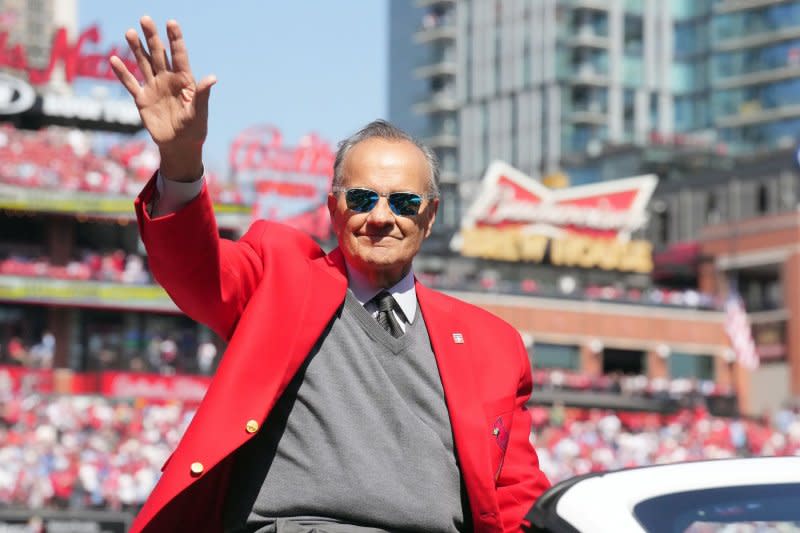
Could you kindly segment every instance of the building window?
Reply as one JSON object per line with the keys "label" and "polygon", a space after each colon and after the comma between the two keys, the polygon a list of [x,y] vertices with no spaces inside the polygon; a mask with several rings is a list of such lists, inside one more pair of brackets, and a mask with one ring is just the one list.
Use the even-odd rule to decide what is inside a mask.
{"label": "building window", "polygon": [[607,348],[602,352],[603,364],[603,374],[612,374],[614,373],[626,375],[640,375],[646,373],[646,359],[643,351],[611,348]]}
{"label": "building window", "polygon": [[642,16],[638,16],[626,15],[624,21],[624,53],[628,56],[642,56],[643,30]]}
{"label": "building window", "polygon": [[669,230],[670,220],[669,211],[665,208],[664,210],[657,213],[658,228],[658,232],[657,237],[659,243],[664,244],[668,244],[669,242],[670,231]]}
{"label": "building window", "polygon": [[720,222],[721,218],[717,201],[717,199],[713,191],[709,191],[706,201],[706,224],[715,224]]}
{"label": "building window", "polygon": [[532,366],[537,369],[542,368],[553,368],[573,370],[580,370],[580,354],[578,346],[572,345],[564,345],[544,343],[536,343],[531,349]]}
{"label": "building window", "polygon": [[706,355],[696,355],[677,352],[672,352],[669,357],[669,367],[670,377],[675,378],[692,378],[704,380],[712,380],[714,375],[713,362],[713,357]]}
{"label": "building window", "polygon": [[441,187],[441,203],[439,211],[441,216],[441,224],[447,228],[454,228],[458,223],[459,200],[457,187],[451,184],[446,184]]}
{"label": "building window", "polygon": [[769,212],[769,197],[767,184],[762,183],[757,186],[756,200],[757,202],[756,209],[758,214],[765,214]]}

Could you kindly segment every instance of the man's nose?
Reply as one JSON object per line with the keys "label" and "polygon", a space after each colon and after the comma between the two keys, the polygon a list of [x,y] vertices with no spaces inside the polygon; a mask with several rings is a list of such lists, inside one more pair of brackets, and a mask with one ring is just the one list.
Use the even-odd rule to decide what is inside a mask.
{"label": "man's nose", "polygon": [[368,218],[368,222],[372,224],[381,225],[392,224],[394,221],[394,215],[388,203],[388,199],[384,197],[380,197],[376,205],[369,213]]}

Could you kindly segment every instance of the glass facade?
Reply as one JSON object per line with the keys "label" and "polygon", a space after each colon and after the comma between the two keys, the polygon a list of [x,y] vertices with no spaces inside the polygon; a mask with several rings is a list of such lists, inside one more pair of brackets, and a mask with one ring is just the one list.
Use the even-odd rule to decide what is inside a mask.
{"label": "glass facade", "polygon": [[800,4],[787,2],[759,8],[737,11],[730,13],[723,13],[715,16],[712,27],[714,39],[719,41],[730,39],[738,39],[756,34],[773,32],[787,28],[800,27]]}
{"label": "glass facade", "polygon": [[800,21],[800,1],[787,1],[769,5],[714,14],[711,35],[714,52],[711,62],[711,83],[714,88],[711,104],[714,124],[719,131],[721,140],[727,144],[730,152],[739,153],[790,146],[795,143],[800,126]]}
{"label": "glass facade", "polygon": [[770,70],[789,67],[800,67],[800,37],[786,41],[755,47],[717,53],[712,61],[712,79],[716,81],[724,81],[728,78],[763,72]]}

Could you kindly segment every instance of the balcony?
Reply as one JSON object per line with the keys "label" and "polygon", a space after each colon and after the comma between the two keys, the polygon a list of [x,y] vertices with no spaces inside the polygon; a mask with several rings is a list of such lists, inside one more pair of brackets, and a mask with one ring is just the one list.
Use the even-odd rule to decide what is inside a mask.
{"label": "balcony", "polygon": [[419,66],[414,71],[414,76],[418,79],[425,79],[434,77],[451,76],[455,76],[457,72],[457,65],[454,60],[446,58],[441,58],[429,64]]}
{"label": "balcony", "polygon": [[569,121],[575,123],[580,123],[600,125],[606,125],[608,121],[607,110],[604,105],[599,102],[593,102],[591,103],[584,103],[572,106],[566,105],[564,108],[564,114]]}
{"label": "balcony", "polygon": [[561,0],[561,4],[568,7],[575,8],[585,8],[598,10],[603,11],[608,11],[609,7],[607,0]]}
{"label": "balcony", "polygon": [[739,114],[717,117],[714,122],[716,127],[723,128],[737,127],[786,119],[800,117],[800,104],[792,104],[771,108],[764,108],[757,102],[746,102],[740,106]]}
{"label": "balcony", "polygon": [[732,89],[745,86],[773,82],[796,78],[800,76],[800,64],[796,65],[792,65],[734,76],[721,78],[716,76],[712,83],[713,88],[719,90]]}
{"label": "balcony", "polygon": [[786,0],[717,0],[713,6],[713,13],[718,14],[727,13],[744,10],[783,3]]}
{"label": "balcony", "polygon": [[435,7],[450,8],[454,8],[458,2],[455,0],[416,0],[415,5],[420,8],[430,8]]}
{"label": "balcony", "polygon": [[442,16],[438,17],[429,13],[423,20],[422,26],[414,35],[414,42],[418,44],[424,44],[439,41],[454,41],[457,35],[457,30],[453,16]]}
{"label": "balcony", "polygon": [[589,62],[577,64],[558,64],[557,73],[558,78],[574,85],[584,85],[607,86],[609,82],[607,70],[596,64]]}
{"label": "balcony", "polygon": [[441,90],[427,95],[420,99],[413,107],[414,112],[418,114],[429,114],[455,112],[458,108],[458,102],[456,98],[454,90]]}
{"label": "balcony", "polygon": [[440,169],[439,184],[458,184],[459,180],[458,173],[453,169]]}
{"label": "balcony", "polygon": [[608,35],[599,31],[591,25],[583,25],[574,33],[571,28],[566,28],[558,32],[558,36],[559,40],[569,46],[576,47],[583,47],[607,49],[610,45],[610,41]]}
{"label": "balcony", "polygon": [[780,28],[760,28],[753,31],[745,31],[740,34],[720,36],[717,41],[713,46],[714,52],[723,52],[766,45],[800,37],[800,25]]}
{"label": "balcony", "polygon": [[433,149],[452,148],[457,148],[458,146],[459,136],[453,133],[441,132],[430,135],[423,139],[424,143]]}

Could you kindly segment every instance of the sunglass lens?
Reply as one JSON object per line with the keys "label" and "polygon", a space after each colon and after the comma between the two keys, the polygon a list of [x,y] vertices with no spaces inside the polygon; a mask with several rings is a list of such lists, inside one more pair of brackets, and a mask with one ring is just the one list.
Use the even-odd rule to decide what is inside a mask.
{"label": "sunglass lens", "polygon": [[416,215],[419,211],[421,205],[422,199],[419,195],[412,193],[394,193],[389,196],[390,206],[396,214],[405,216]]}
{"label": "sunglass lens", "polygon": [[346,194],[346,202],[349,209],[361,213],[370,211],[375,206],[380,196],[374,191],[366,189],[349,189]]}

